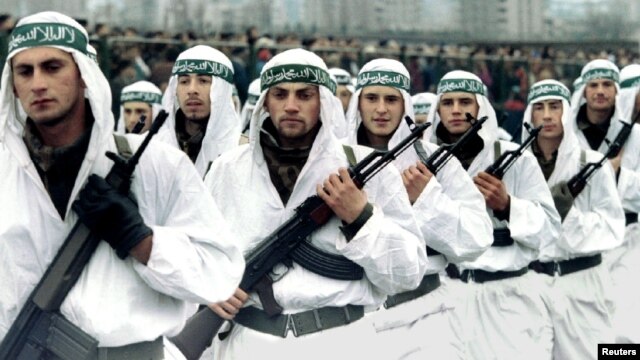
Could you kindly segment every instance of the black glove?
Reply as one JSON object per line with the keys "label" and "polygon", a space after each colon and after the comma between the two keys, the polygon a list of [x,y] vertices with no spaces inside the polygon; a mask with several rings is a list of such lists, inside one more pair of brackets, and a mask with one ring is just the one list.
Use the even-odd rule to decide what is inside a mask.
{"label": "black glove", "polygon": [[572,195],[566,182],[560,182],[552,187],[550,190],[557,210],[560,215],[563,221],[573,205],[574,199]]}
{"label": "black glove", "polygon": [[92,174],[89,178],[86,187],[79,193],[79,198],[73,204],[73,209],[78,215],[80,219],[94,234],[108,242],[115,251],[119,258],[124,259],[128,256],[130,250],[153,232],[144,222],[134,201],[120,193],[106,182],[102,177]]}

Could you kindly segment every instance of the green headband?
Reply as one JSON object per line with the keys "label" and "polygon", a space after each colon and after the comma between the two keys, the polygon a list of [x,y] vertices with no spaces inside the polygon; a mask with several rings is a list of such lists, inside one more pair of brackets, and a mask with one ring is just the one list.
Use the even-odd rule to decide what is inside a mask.
{"label": "green headband", "polygon": [[349,76],[343,75],[337,75],[335,77],[338,85],[350,85],[351,83],[351,79]]}
{"label": "green headband", "polygon": [[439,82],[437,89],[437,95],[444,93],[451,92],[464,92],[473,93],[481,95],[486,96],[483,83],[479,81],[472,79],[444,79]]}
{"label": "green headband", "polygon": [[415,104],[413,105],[414,113],[417,114],[426,114],[428,113],[431,106],[431,104],[427,104],[424,103],[420,104]]}
{"label": "green headband", "polygon": [[619,73],[612,69],[602,68],[597,68],[587,71],[585,74],[581,75],[584,84],[592,80],[601,79],[607,79],[611,80],[615,82],[619,82]]}
{"label": "green headband", "polygon": [[58,23],[35,23],[20,26],[15,28],[12,32],[9,39],[8,52],[10,53],[17,49],[40,46],[60,46],[69,47],[79,51],[84,54],[87,54],[87,46],[88,40],[84,33],[78,29],[70,25]]}
{"label": "green headband", "polygon": [[206,60],[184,59],[186,60],[177,60],[172,69],[172,75],[198,74],[201,75],[209,75],[218,77],[232,84],[234,83],[233,76],[233,71],[225,65],[214,61]]}
{"label": "green headband", "polygon": [[259,98],[259,95],[255,95],[249,94],[246,100],[246,104],[247,103],[251,105],[255,105],[257,102]]}
{"label": "green headband", "polygon": [[539,98],[543,97],[552,96],[560,97],[565,99],[570,102],[571,93],[566,87],[556,84],[540,84],[542,85],[537,85],[531,88],[528,95],[527,103],[532,103]]}
{"label": "green headband", "polygon": [[629,88],[636,87],[640,86],[640,76],[635,76],[637,77],[630,78],[625,80],[620,83],[620,87],[623,88]]}
{"label": "green headband", "polygon": [[367,86],[388,86],[397,88],[409,92],[410,90],[410,81],[408,77],[396,72],[386,71],[366,71],[358,75],[356,90],[360,89]]}
{"label": "green headband", "polygon": [[161,104],[161,96],[160,94],[149,92],[133,91],[131,92],[126,92],[121,94],[120,101],[121,103],[128,102],[143,102],[153,104]]}
{"label": "green headband", "polygon": [[334,95],[336,90],[336,85],[331,79],[328,72],[322,68],[310,65],[291,64],[275,66],[264,71],[261,76],[261,92],[275,85],[288,82],[305,83],[327,87]]}

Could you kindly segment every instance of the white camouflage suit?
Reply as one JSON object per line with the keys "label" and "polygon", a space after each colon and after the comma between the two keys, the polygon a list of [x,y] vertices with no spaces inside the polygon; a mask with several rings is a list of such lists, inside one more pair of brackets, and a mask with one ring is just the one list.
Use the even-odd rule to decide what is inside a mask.
{"label": "white camouflage suit", "polygon": [[[13,31],[14,39],[26,39],[25,34],[64,33],[65,45],[51,44],[37,36],[33,41],[13,42],[4,68],[0,93],[0,197],[5,205],[0,208],[0,338],[4,337],[15,318],[78,219],[71,207],[90,174],[105,177],[114,163],[105,156],[106,151],[117,152],[113,134],[114,121],[111,111],[111,95],[107,81],[95,62],[86,55],[87,32],[75,20],[55,12],[42,12],[22,19]],[[176,335],[199,303],[210,303],[228,299],[239,283],[244,266],[242,255],[232,238],[232,233],[188,158],[181,152],[153,140],[142,156],[134,172],[131,190],[136,199],[142,219],[153,231],[153,245],[148,263],[144,265],[131,257],[121,260],[107,242],[101,241],[95,252],[61,306],[62,315],[99,342],[99,347],[116,347]],[[95,118],[87,151],[77,176],[63,220],[56,209],[23,141],[25,119],[19,117],[20,104],[14,95],[11,60],[17,54],[34,46],[50,46],[71,53],[85,85],[85,97]],[[134,152],[143,138],[139,135],[126,135]]]}
{"label": "white camouflage suit", "polygon": [[[338,104],[328,85],[329,78],[325,63],[316,55],[303,49],[291,49],[275,56],[263,68],[261,77],[262,91],[252,116],[249,143],[222,155],[213,164],[205,182],[237,235],[238,244],[246,253],[255,247],[283,222],[293,216],[295,208],[309,196],[316,194],[316,186],[341,167],[347,167],[349,163],[343,147],[333,133],[332,122]],[[364,268],[365,277],[360,280],[336,280],[318,275],[294,263],[273,286],[274,297],[286,314],[297,313],[328,306],[363,305],[366,311],[374,310],[384,302],[388,294],[416,288],[425,273],[427,260],[424,246],[399,174],[392,166],[387,166],[364,186],[370,204],[374,206],[373,215],[348,243],[339,228],[340,220],[335,217],[311,235],[311,242],[317,247],[334,254],[340,254]],[[269,88],[281,82],[300,82],[319,85],[321,126],[311,148],[309,156],[298,177],[288,202],[285,206],[272,183],[259,139],[263,123],[268,119],[264,104]],[[259,332],[237,324],[227,339],[215,343],[218,359],[269,359],[300,358],[311,359],[376,358],[374,331],[369,322],[359,320],[347,325],[297,337],[290,330],[285,338]],[[357,160],[363,158],[371,150],[365,147],[353,146]],[[250,293],[251,297],[247,305],[261,306],[255,293]]]}
{"label": "white camouflage suit", "polygon": [[[444,270],[448,260],[461,261],[472,261],[488,248],[493,240],[491,223],[486,212],[483,198],[457,159],[453,157],[429,182],[413,205],[414,215],[420,227],[425,244],[443,254],[430,256],[425,275],[436,274]],[[446,359],[465,358],[464,344],[453,328],[460,325],[452,323],[455,304],[449,294],[447,282],[443,282],[438,288],[423,296],[388,309],[383,307],[369,315],[369,320],[373,322],[378,335],[376,342],[384,348],[379,358],[390,359],[422,359],[430,357]],[[403,98],[405,111],[397,129],[389,140],[388,147],[392,148],[410,133],[409,124],[404,120],[405,116],[414,117],[414,105],[404,85],[409,83],[409,73],[400,62],[388,59],[375,59],[364,65],[359,74],[358,88],[351,100],[347,114],[348,122],[356,125],[351,134],[350,141],[355,144],[358,129],[363,126],[358,102],[364,86],[389,86],[399,90]],[[400,172],[418,162],[419,158],[414,148],[409,148],[394,161],[395,166]],[[427,155],[431,155],[438,147],[434,144],[420,140]],[[366,79],[381,79],[386,75],[389,79],[396,78],[407,79],[402,82],[388,82],[370,81]]]}
{"label": "white camouflage suit", "polygon": [[[626,226],[624,243],[619,247],[605,254],[605,260],[609,267],[614,285],[615,313],[614,328],[615,326],[619,342],[640,342],[640,334],[637,330],[633,319],[640,319],[640,307],[633,299],[639,298],[629,295],[629,287],[635,285],[636,270],[640,261],[640,227],[637,222]],[[607,131],[606,140],[613,141],[622,127],[622,122],[633,123],[631,118],[635,99],[633,94],[638,92],[637,78],[640,74],[637,67],[631,65],[624,73],[624,89],[621,85],[622,81],[617,67],[607,60],[598,59],[588,63],[582,70],[583,83],[573,96],[572,101],[572,117],[574,124],[578,113],[581,106],[586,103],[584,96],[584,90],[589,80],[607,77],[615,81],[617,90],[616,107]],[[633,213],[637,214],[640,210],[640,128],[639,124],[633,124],[631,133],[624,146],[619,173],[617,177],[617,189],[625,213]],[[591,148],[582,132],[576,126],[575,131],[581,147],[587,149]],[[608,146],[604,140],[596,151],[606,153]],[[636,83],[634,87],[634,78]]]}
{"label": "white camouflage suit", "polygon": [[[555,273],[554,277],[543,273],[538,275],[542,283],[543,295],[553,323],[554,335],[553,358],[558,359],[584,359],[597,357],[597,343],[613,343],[612,315],[610,311],[611,293],[611,280],[608,269],[604,263],[591,268],[564,275]],[[589,179],[585,188],[575,199],[571,208],[562,223],[562,231],[558,238],[544,239],[538,259],[544,263],[595,255],[619,246],[624,240],[624,215],[617,194],[613,169],[608,161]],[[524,123],[532,125],[532,105],[545,100],[561,100],[563,109],[562,122],[564,133],[558,150],[554,169],[547,181],[549,188],[570,180],[587,163],[599,161],[603,156],[594,150],[584,150],[585,159],[581,161],[582,153],[573,129],[575,125],[571,118],[569,101],[570,91],[556,80],[544,80],[534,84],[529,91],[528,104],[524,116]],[[523,138],[527,137],[527,131],[523,128]]]}
{"label": "white camouflage suit", "polygon": [[[506,359],[519,358],[524,354],[537,359],[550,358],[552,341],[551,325],[542,299],[537,290],[531,286],[533,274],[527,273],[522,276],[480,283],[452,280],[452,291],[458,294],[461,305],[454,314],[463,325],[463,337],[467,345],[467,357],[480,359]],[[510,200],[509,220],[500,220],[495,217],[492,210],[487,207],[494,229],[508,228],[515,243],[504,247],[491,247],[475,260],[458,262],[459,270],[478,269],[491,272],[520,270],[527,267],[529,263],[537,258],[539,248],[544,240],[559,236],[560,219],[541,171],[534,156],[526,151],[513,165],[503,178]],[[478,133],[484,144],[482,149],[473,160],[467,171],[472,177],[483,171],[497,159],[494,143],[497,139],[497,121],[495,112],[484,93],[484,86],[478,77],[465,71],[456,70],[448,73],[441,79],[438,88],[436,106],[432,106],[428,121],[433,122],[431,141],[437,142],[436,131],[441,122],[438,110],[442,93],[463,91],[474,94],[479,107],[477,118],[488,117]],[[500,140],[501,153],[518,148],[517,144]]]}

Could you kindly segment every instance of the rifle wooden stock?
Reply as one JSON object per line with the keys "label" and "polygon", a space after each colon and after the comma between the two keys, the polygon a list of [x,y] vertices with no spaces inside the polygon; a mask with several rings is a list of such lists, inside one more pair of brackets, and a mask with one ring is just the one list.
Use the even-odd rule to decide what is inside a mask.
{"label": "rifle wooden stock", "polygon": [[[0,345],[0,359],[14,359],[19,358],[28,342],[34,340],[32,335],[42,312],[52,312],[58,310],[70,290],[74,286],[82,271],[90,259],[101,240],[91,233],[85,224],[78,221],[72,229],[49,267],[29,297]],[[162,110],[156,120],[158,124],[152,128],[134,155],[130,159],[125,160],[112,153],[108,157],[117,160],[105,179],[111,186],[128,195],[131,177],[139,159],[152,137],[167,118],[168,114]]]}
{"label": "rifle wooden stock", "polygon": [[[246,266],[239,288],[248,293],[257,289],[256,284],[271,279],[265,279],[273,267],[287,258],[288,254],[292,251],[311,234],[330,220],[333,215],[332,209],[317,195],[312,195],[296,208],[295,215],[282,224],[246,256]],[[181,333],[170,339],[178,348],[188,360],[197,360],[207,348],[212,344],[213,338],[225,321],[206,307],[189,319]],[[419,139],[431,123],[427,123],[415,127],[410,135],[388,152],[374,151],[355,165],[349,168],[349,172],[354,183],[360,188],[384,167],[393,161],[396,157]],[[271,315],[279,313],[270,305],[262,300],[264,295],[259,293],[264,310]]]}

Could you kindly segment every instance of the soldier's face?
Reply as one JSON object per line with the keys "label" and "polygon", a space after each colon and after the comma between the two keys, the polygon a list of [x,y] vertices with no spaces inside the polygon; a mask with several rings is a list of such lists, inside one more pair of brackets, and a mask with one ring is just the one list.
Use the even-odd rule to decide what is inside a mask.
{"label": "soldier's face", "polygon": [[478,115],[479,107],[474,94],[463,92],[450,92],[442,94],[438,107],[438,111],[442,124],[449,133],[453,135],[459,135],[464,133],[472,126],[466,119],[466,113],[470,113],[476,119]]}
{"label": "soldier's face", "polygon": [[278,131],[282,145],[295,147],[311,145],[316,134],[311,131],[316,126],[319,121],[320,113],[320,96],[318,86],[301,83],[282,83],[269,88],[265,102],[265,107],[271,117],[273,123]]}
{"label": "soldier's face", "polygon": [[20,52],[13,57],[11,61],[13,76],[13,85],[14,93],[19,100],[25,111],[36,125],[54,125],[66,119],[74,117],[80,110],[84,101],[84,95],[85,85],[81,78],[79,70],[71,54],[56,48],[48,47],[34,47]]}
{"label": "soldier's face", "polygon": [[535,127],[544,126],[538,136],[539,138],[550,139],[561,139],[563,135],[563,126],[562,122],[563,108],[561,100],[543,100],[532,105],[532,122]]}
{"label": "soldier's face", "polygon": [[363,124],[366,130],[370,141],[372,141],[372,145],[386,145],[398,126],[404,113],[404,100],[402,94],[398,89],[387,86],[367,86],[362,89],[359,100],[359,109]]}
{"label": "soldier's face", "polygon": [[202,121],[208,119],[210,115],[211,108],[210,91],[213,79],[211,75],[185,74],[178,77],[177,91],[177,96],[180,108],[188,119],[192,121]]}
{"label": "soldier's face", "polygon": [[617,90],[614,81],[607,79],[596,79],[588,82],[585,87],[584,94],[587,104],[587,108],[596,111],[607,111],[614,108]]}
{"label": "soldier's face", "polygon": [[145,124],[143,128],[140,133],[146,132],[149,128],[151,124],[152,120],[152,107],[149,103],[143,102],[131,101],[133,102],[125,102],[123,105],[123,116],[127,132],[130,132],[140,120],[141,116],[145,115]]}

